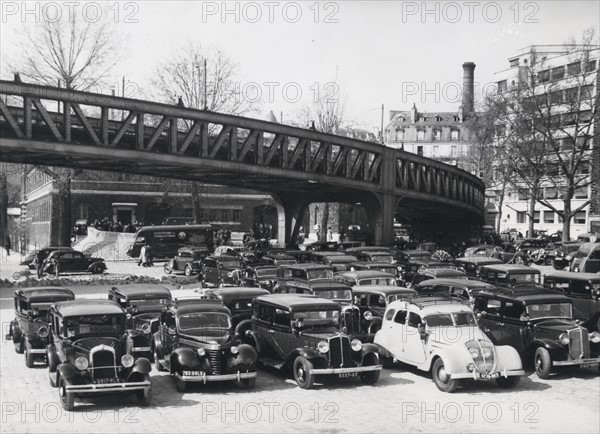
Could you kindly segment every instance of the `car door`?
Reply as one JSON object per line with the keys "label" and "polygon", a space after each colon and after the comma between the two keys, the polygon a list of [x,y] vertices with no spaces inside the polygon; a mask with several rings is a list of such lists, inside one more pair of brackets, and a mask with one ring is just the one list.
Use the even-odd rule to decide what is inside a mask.
{"label": "car door", "polygon": [[426,343],[421,337],[421,329],[424,329],[425,325],[420,315],[415,312],[409,312],[406,324],[406,332],[404,348],[404,353],[405,357],[408,362],[416,365],[425,362],[426,358]]}
{"label": "car door", "polygon": [[75,271],[86,271],[88,270],[89,262],[85,256],[80,252],[72,252],[72,270]]}
{"label": "car door", "polygon": [[502,301],[501,313],[502,321],[497,324],[499,327],[498,333],[501,337],[498,340],[504,345],[509,345],[520,351],[526,347],[526,331],[527,325],[523,315],[525,312],[525,306],[519,302],[511,300]]}
{"label": "car door", "polygon": [[501,315],[502,302],[496,298],[490,297],[476,297],[475,310],[478,314],[478,324],[486,334],[495,344],[499,345],[503,344],[504,333],[502,327],[504,326]]}
{"label": "car door", "polygon": [[408,314],[406,309],[400,308],[395,314],[392,321],[387,322],[386,329],[386,340],[388,347],[387,349],[393,354],[395,358],[402,361],[406,361],[405,350],[406,322]]}

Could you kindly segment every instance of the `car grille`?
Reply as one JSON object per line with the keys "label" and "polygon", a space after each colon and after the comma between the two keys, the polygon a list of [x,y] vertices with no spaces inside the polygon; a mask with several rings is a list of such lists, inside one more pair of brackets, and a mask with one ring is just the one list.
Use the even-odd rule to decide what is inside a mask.
{"label": "car grille", "polygon": [[329,338],[329,346],[330,362],[330,366],[334,368],[343,367],[347,367],[351,365],[351,354],[350,339],[346,336],[335,335],[337,336]]}
{"label": "car grille", "polygon": [[94,351],[92,348],[91,355],[91,360],[92,374],[94,379],[99,379],[112,378],[116,377],[116,370],[115,355],[113,351],[103,349]]}
{"label": "car grille", "polygon": [[570,339],[569,348],[569,354],[571,358],[575,359],[586,358],[590,358],[589,333],[586,329],[581,327],[569,330],[568,334]]}
{"label": "car grille", "polygon": [[211,369],[213,375],[220,375],[221,373],[221,354],[220,350],[206,350],[206,354],[207,354]]}
{"label": "car grille", "polygon": [[346,328],[346,332],[350,335],[354,335],[360,333],[360,310],[356,309],[349,308],[343,311],[343,317],[344,325]]}

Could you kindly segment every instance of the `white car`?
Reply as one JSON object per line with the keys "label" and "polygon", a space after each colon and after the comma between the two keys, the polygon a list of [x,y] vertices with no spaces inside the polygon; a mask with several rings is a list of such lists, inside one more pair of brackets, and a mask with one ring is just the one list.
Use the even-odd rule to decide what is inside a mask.
{"label": "white car", "polygon": [[472,310],[466,304],[450,299],[429,297],[404,301],[400,300],[390,303],[386,309],[381,328],[375,335],[374,341],[380,348],[380,354],[387,368],[394,359],[426,371],[431,371],[434,382],[441,391],[454,392],[463,379],[495,379],[499,386],[505,388],[515,388],[524,372],[520,356],[516,350],[510,346],[495,346],[478,326]]}

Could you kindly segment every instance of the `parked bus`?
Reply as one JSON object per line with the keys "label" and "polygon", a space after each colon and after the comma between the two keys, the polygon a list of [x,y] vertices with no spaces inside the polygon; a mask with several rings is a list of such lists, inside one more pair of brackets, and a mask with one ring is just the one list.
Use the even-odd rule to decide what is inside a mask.
{"label": "parked bus", "polygon": [[179,248],[185,246],[203,246],[212,252],[214,247],[213,240],[213,229],[211,225],[207,224],[190,224],[188,225],[174,225],[148,226],[142,227],[136,232],[133,243],[127,253],[130,257],[137,258],[140,254],[141,247],[147,243],[151,246],[154,257],[171,258],[175,256]]}

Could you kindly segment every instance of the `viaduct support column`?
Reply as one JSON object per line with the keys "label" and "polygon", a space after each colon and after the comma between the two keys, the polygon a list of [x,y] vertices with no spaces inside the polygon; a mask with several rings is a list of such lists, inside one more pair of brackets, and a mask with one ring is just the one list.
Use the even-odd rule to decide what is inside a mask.
{"label": "viaduct support column", "polygon": [[396,170],[396,161],[395,152],[392,148],[387,148],[383,151],[381,168],[382,172],[381,182],[383,191],[376,194],[376,200],[369,201],[365,206],[370,223],[373,240],[375,245],[394,245],[394,236],[393,225],[397,200],[394,194]]}
{"label": "viaduct support column", "polygon": [[290,243],[295,244],[303,218],[307,208],[310,203],[310,199],[302,194],[295,193],[283,194],[275,198],[278,203],[277,209],[279,226],[278,235],[278,242],[284,244]]}

